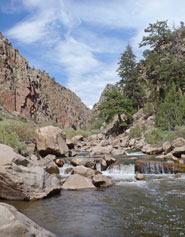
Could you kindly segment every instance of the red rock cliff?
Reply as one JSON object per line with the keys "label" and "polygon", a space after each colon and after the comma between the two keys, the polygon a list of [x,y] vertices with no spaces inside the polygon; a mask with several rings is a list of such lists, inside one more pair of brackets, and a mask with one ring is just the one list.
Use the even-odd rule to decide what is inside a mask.
{"label": "red rock cliff", "polygon": [[87,122],[90,118],[91,112],[73,92],[58,84],[44,72],[30,68],[27,60],[19,54],[18,50],[13,48],[11,43],[0,34],[0,103],[4,105],[9,112],[17,111],[22,116],[37,121],[47,121],[51,120],[60,123],[65,127],[82,128],[86,126]]}

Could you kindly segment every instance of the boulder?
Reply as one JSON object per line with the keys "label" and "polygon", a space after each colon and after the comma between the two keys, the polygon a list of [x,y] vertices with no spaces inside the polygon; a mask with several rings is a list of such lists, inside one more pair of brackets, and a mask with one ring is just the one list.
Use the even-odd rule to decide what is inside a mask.
{"label": "boulder", "polygon": [[175,147],[172,151],[171,153],[175,156],[179,158],[180,158],[182,154],[185,154],[185,146],[181,146],[183,147]]}
{"label": "boulder", "polygon": [[81,175],[77,174],[72,174],[74,175],[69,176],[66,180],[62,186],[62,189],[69,190],[74,190],[89,189],[93,189],[91,188],[95,189],[95,187],[90,179],[87,178]]}
{"label": "boulder", "polygon": [[146,178],[143,174],[139,173],[136,173],[135,177],[137,181],[138,180],[146,180]]}
{"label": "boulder", "polygon": [[109,166],[117,161],[116,160],[116,159],[111,156],[107,155],[105,155],[103,159],[106,161],[107,165],[108,166]]}
{"label": "boulder", "polygon": [[105,147],[97,146],[93,147],[90,151],[90,157],[96,157],[106,154],[111,154],[112,146],[110,145]]}
{"label": "boulder", "polygon": [[4,203],[0,203],[0,212],[3,216],[0,220],[0,236],[4,237],[7,236],[12,237],[10,236],[17,237],[27,237],[32,236],[45,237],[53,237],[57,236],[55,235],[43,228],[21,213],[16,210],[16,208],[10,205]]}
{"label": "boulder", "polygon": [[35,144],[34,143],[30,143],[28,144],[27,145],[27,151],[29,155],[32,155],[34,153],[35,149]]}
{"label": "boulder", "polygon": [[41,199],[47,196],[52,193],[60,192],[61,187],[60,183],[60,179],[52,175],[47,172],[41,167],[37,165],[28,159],[14,152],[13,149],[5,145],[0,144],[0,198],[12,200],[34,200]]}
{"label": "boulder", "polygon": [[129,137],[127,136],[123,137],[122,136],[120,146],[123,147],[127,147],[129,144]]}
{"label": "boulder", "polygon": [[111,153],[113,156],[117,156],[125,154],[125,151],[120,149],[112,149]]}
{"label": "boulder", "polygon": [[165,141],[167,142],[164,142],[162,146],[164,153],[165,154],[169,153],[172,149],[173,148],[170,142],[169,141]]}
{"label": "boulder", "polygon": [[163,149],[162,147],[152,147],[152,146],[148,144],[146,145],[142,148],[142,152],[148,154],[153,155],[162,153]]}
{"label": "boulder", "polygon": [[61,173],[59,171],[59,169],[57,165],[52,158],[54,159],[55,156],[53,155],[49,155],[44,158],[40,160],[39,160],[36,162],[34,163],[41,167],[46,171],[51,174],[57,174]]}
{"label": "boulder", "polygon": [[61,167],[64,165],[64,161],[61,159],[56,159],[56,161],[55,161],[58,166]]}
{"label": "boulder", "polygon": [[74,158],[71,160],[71,164],[75,166],[84,166],[88,168],[95,169],[96,167],[96,161],[92,159],[84,158]]}
{"label": "boulder", "polygon": [[67,138],[66,143],[69,149],[74,149],[74,142],[73,144],[72,140],[68,139]]}
{"label": "boulder", "polygon": [[106,170],[108,166],[107,165],[107,161],[106,163],[105,159],[100,159],[99,164],[100,162],[101,169],[102,171]]}
{"label": "boulder", "polygon": [[70,150],[68,154],[69,154],[69,157],[73,157],[77,156],[77,152],[73,151],[75,150]]}
{"label": "boulder", "polygon": [[83,141],[83,136],[82,135],[78,135],[76,136],[75,136],[71,139],[74,144],[76,144],[81,141]]}
{"label": "boulder", "polygon": [[65,141],[66,139],[65,133],[59,128],[58,127],[50,126],[45,126],[47,127],[43,127],[36,130],[35,133],[36,144],[38,152],[43,156],[45,156],[49,154],[53,154],[57,156],[66,156],[68,153],[68,148]]}
{"label": "boulder", "polygon": [[102,172],[95,170],[82,166],[78,166],[74,168],[72,174],[77,174],[90,178],[94,175],[98,174],[102,174],[100,173]]}
{"label": "boulder", "polygon": [[176,147],[174,148],[179,147],[185,146],[185,139],[183,138],[179,138],[175,139],[172,143],[173,147]]}
{"label": "boulder", "polygon": [[94,175],[92,180],[93,184],[97,187],[103,187],[103,188],[112,186],[112,182],[110,178],[101,174],[96,174],[98,175]]}

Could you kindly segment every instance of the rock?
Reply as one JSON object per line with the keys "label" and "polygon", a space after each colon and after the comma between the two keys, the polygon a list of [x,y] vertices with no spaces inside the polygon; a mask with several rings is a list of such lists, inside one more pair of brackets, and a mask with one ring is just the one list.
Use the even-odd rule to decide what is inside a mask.
{"label": "rock", "polygon": [[185,146],[185,139],[183,138],[179,138],[175,139],[172,143],[173,147],[176,147],[174,148],[179,147]]}
{"label": "rock", "polygon": [[35,132],[35,137],[36,141],[37,149],[42,156],[45,156],[49,154],[53,154],[57,156],[65,156],[68,152],[68,148],[65,141],[65,134],[60,128],[52,126],[47,126],[37,129]]}
{"label": "rock", "polygon": [[134,146],[136,141],[135,140],[133,137],[131,140],[130,138],[129,145],[131,147],[133,147]]}
{"label": "rock", "polygon": [[169,153],[172,149],[172,146],[170,142],[169,141],[165,141],[167,142],[164,142],[162,146],[164,153],[165,154]]}
{"label": "rock", "polygon": [[59,169],[57,165],[54,161],[56,159],[55,155],[47,155],[47,156],[41,159],[34,163],[41,167],[45,169],[44,170],[51,174],[59,174]]}
{"label": "rock", "polygon": [[138,180],[146,180],[146,178],[143,174],[139,173],[136,173],[135,177],[137,181]]}
{"label": "rock", "polygon": [[35,149],[35,144],[34,143],[30,143],[28,144],[27,145],[27,151],[29,155],[32,155],[34,153]]}
{"label": "rock", "polygon": [[98,175],[94,175],[92,180],[93,184],[97,187],[103,187],[103,188],[112,186],[112,183],[110,178],[105,176],[101,174],[96,174]]}
{"label": "rock", "polygon": [[87,178],[83,176],[78,174],[74,174],[74,175],[69,176],[66,180],[64,184],[62,185],[62,189],[68,190],[72,190],[89,189],[93,189],[91,188],[95,189],[95,187],[90,179]]}
{"label": "rock", "polygon": [[92,148],[90,154],[89,153],[90,157],[96,157],[106,154],[111,154],[112,146],[111,145],[110,146],[102,147],[100,146],[96,146]]}
{"label": "rock", "polygon": [[66,139],[66,143],[69,149],[74,149],[74,144],[70,139]]}
{"label": "rock", "polygon": [[41,199],[48,196],[48,195],[53,193],[60,192],[61,187],[60,183],[60,179],[52,175],[51,175],[42,168],[37,165],[28,159],[19,155],[13,151],[13,149],[7,146],[0,144],[0,198],[12,200],[34,200]]}
{"label": "rock", "polygon": [[0,218],[0,236],[5,237],[12,237],[10,236],[17,237],[27,237],[32,236],[45,237],[53,237],[57,235],[55,235],[43,228],[21,213],[17,211],[15,207],[12,206],[5,203],[0,203],[0,213],[3,214],[3,218]]}
{"label": "rock", "polygon": [[179,158],[180,158],[182,154],[185,154],[185,146],[181,146],[183,147],[177,147],[173,149],[171,153],[175,156]]}
{"label": "rock", "polygon": [[73,170],[73,169],[74,168],[70,167],[66,169],[64,173],[67,174],[71,174]]}
{"label": "rock", "polygon": [[168,160],[173,160],[178,159],[171,153],[169,153],[165,155],[165,159]]}
{"label": "rock", "polygon": [[107,155],[106,154],[103,158],[106,162],[107,166],[109,166],[117,161],[116,160],[116,159],[111,156]]}
{"label": "rock", "polygon": [[107,163],[104,159],[102,159],[99,161],[101,168],[102,171],[106,170],[108,166]]}
{"label": "rock", "polygon": [[83,136],[82,135],[78,135],[76,136],[75,136],[71,139],[74,144],[76,144],[80,141],[83,141]]}
{"label": "rock", "polygon": [[166,160],[166,155],[159,155],[155,157],[157,159]]}
{"label": "rock", "polygon": [[55,161],[58,166],[61,167],[64,165],[64,161],[62,159],[58,159]]}
{"label": "rock", "polygon": [[71,164],[75,166],[81,166],[81,165],[86,167],[88,168],[95,169],[96,167],[96,161],[92,159],[84,158],[74,158],[71,160]]}
{"label": "rock", "polygon": [[37,156],[33,154],[30,156],[30,158],[32,161],[36,161],[39,160]]}
{"label": "rock", "polygon": [[77,156],[77,152],[73,151],[75,150],[70,150],[69,153],[69,157],[73,157]]}
{"label": "rock", "polygon": [[120,149],[112,149],[111,153],[113,156],[117,156],[125,154],[125,151],[124,151]]}
{"label": "rock", "polygon": [[145,153],[152,155],[158,154],[162,153],[163,149],[162,147],[152,147],[152,146],[148,144],[142,148],[142,152]]}
{"label": "rock", "polygon": [[121,140],[120,146],[125,148],[126,147],[129,145],[129,138],[127,135],[126,137],[122,137]]}
{"label": "rock", "polygon": [[102,172],[95,170],[82,166],[78,166],[74,168],[72,174],[77,174],[90,178],[94,175],[98,174],[102,174],[100,173]]}

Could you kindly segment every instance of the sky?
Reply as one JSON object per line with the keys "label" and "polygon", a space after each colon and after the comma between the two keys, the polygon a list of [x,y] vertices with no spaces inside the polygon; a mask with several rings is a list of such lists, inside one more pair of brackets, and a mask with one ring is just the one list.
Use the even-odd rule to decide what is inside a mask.
{"label": "sky", "polygon": [[124,51],[127,44],[131,45],[136,56],[140,60],[143,49],[137,47],[141,41],[144,34],[144,30],[150,23],[154,23],[158,20],[160,21],[167,20],[170,27],[174,25],[178,26],[181,21],[185,21],[185,0],[0,0],[0,32],[13,43],[13,48],[18,48],[20,53],[29,61],[31,67],[38,69],[44,70],[59,83],[76,93],[87,106],[91,107],[98,102],[100,96],[107,83],[114,84],[120,80],[116,72],[121,55]]}

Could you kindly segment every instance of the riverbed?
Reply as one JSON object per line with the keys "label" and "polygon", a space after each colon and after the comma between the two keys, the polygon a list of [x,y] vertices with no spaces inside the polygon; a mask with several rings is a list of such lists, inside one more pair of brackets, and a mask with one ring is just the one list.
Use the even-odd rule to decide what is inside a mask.
{"label": "riverbed", "polygon": [[145,181],[136,181],[134,171],[134,164],[121,166],[121,169],[112,169],[103,173],[113,178],[114,185],[110,188],[97,190],[69,191],[61,191],[60,195],[37,201],[28,202],[16,201],[7,201],[7,203],[13,204],[16,208],[32,219],[37,223],[59,236],[72,237],[83,237],[106,236],[110,237],[133,236],[185,236],[185,175],[178,176],[173,174],[151,175],[145,175],[149,179]]}

